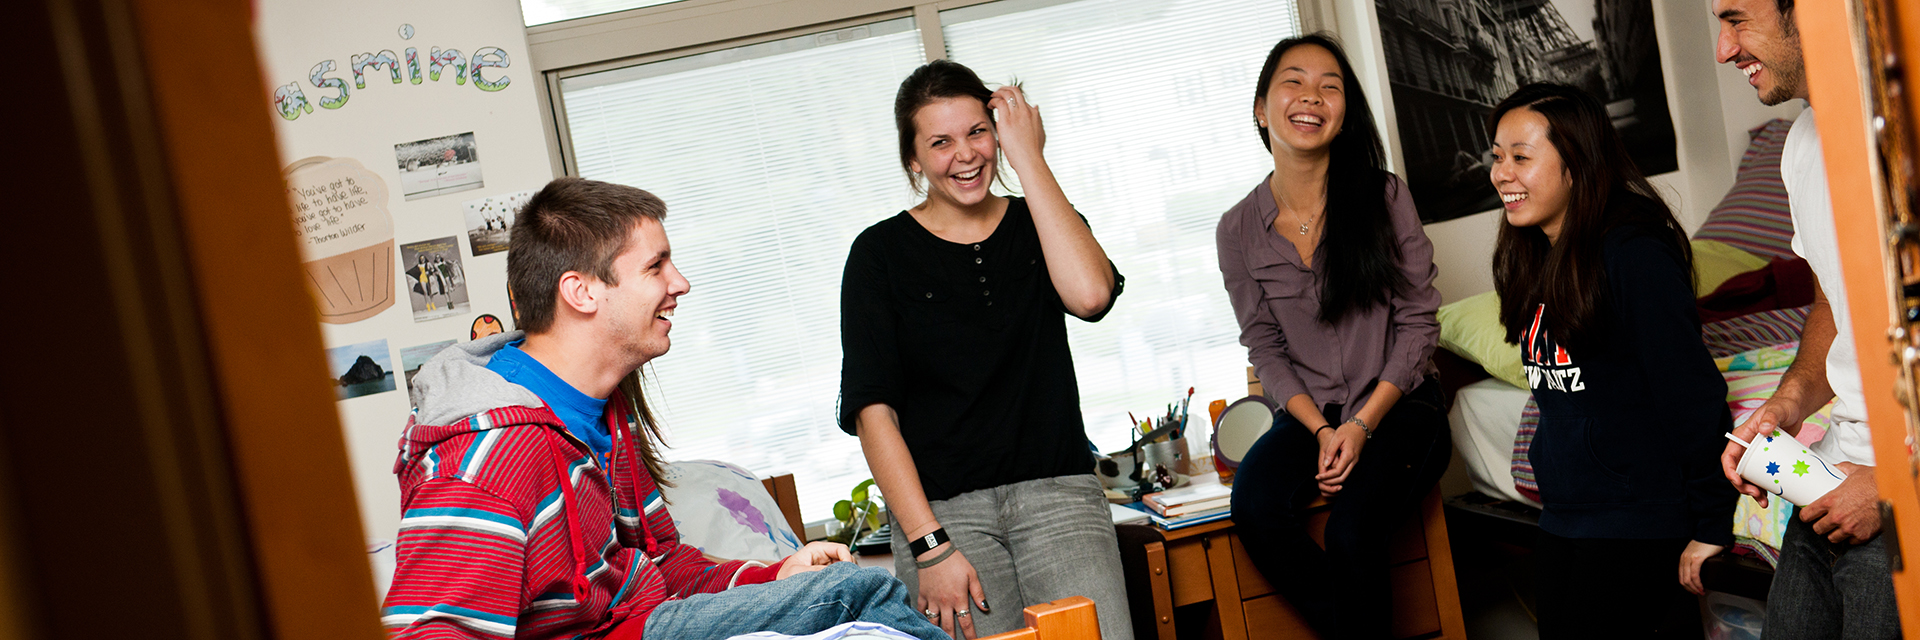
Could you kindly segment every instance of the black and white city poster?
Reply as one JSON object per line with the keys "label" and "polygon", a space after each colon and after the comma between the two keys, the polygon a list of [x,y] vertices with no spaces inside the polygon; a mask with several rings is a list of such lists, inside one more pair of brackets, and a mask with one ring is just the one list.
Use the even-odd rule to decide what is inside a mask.
{"label": "black and white city poster", "polygon": [[1489,181],[1491,132],[1487,119],[1495,105],[1519,87],[1532,82],[1554,82],[1579,87],[1600,98],[1638,168],[1650,176],[1677,170],[1675,131],[1668,108],[1651,0],[1375,0],[1405,167],[1403,172],[1424,223],[1441,221],[1499,208],[1500,202]]}

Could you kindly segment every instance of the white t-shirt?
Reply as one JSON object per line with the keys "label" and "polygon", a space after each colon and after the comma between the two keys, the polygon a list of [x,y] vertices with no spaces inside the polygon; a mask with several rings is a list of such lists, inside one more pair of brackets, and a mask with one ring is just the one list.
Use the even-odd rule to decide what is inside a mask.
{"label": "white t-shirt", "polygon": [[1794,252],[1808,261],[1832,309],[1836,333],[1825,362],[1827,380],[1836,397],[1832,423],[1825,437],[1810,448],[1826,461],[1872,465],[1876,463],[1865,415],[1865,404],[1843,278],[1819,132],[1816,127],[1811,107],[1802,111],[1792,125],[1783,150],[1781,170],[1795,232],[1791,245]]}

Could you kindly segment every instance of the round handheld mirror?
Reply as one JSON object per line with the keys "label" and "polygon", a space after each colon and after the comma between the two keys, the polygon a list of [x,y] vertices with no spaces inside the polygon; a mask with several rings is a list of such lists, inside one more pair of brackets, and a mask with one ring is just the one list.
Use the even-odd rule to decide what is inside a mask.
{"label": "round handheld mirror", "polygon": [[1213,445],[1214,452],[1229,469],[1237,469],[1238,464],[1258,439],[1271,428],[1274,418],[1274,408],[1264,396],[1249,396],[1233,403],[1221,414],[1215,429]]}

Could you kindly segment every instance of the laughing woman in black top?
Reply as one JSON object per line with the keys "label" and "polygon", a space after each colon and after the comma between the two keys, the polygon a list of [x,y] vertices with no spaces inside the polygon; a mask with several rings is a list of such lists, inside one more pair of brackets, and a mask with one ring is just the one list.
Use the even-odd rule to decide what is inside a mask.
{"label": "laughing woman in black top", "polygon": [[[990,91],[964,66],[942,59],[920,67],[903,82],[894,105],[902,164],[927,200],[867,229],[853,243],[843,276],[842,335],[844,354],[840,425],[858,437],[895,522],[895,568],[929,618],[958,638],[999,633],[1023,627],[1022,607],[1078,594],[1095,600],[1103,639],[1128,640],[1132,637],[1114,530],[1085,436],[1064,317],[1099,321],[1120,294],[1122,279],[1059,187],[1042,155],[1044,134],[1039,113],[1016,86]],[[1027,198],[993,196],[1001,153],[1020,177]]]}
{"label": "laughing woman in black top", "polygon": [[1721,435],[1731,427],[1725,383],[1702,341],[1695,303],[1691,250],[1678,221],[1631,161],[1599,100],[1576,88],[1550,84],[1525,85],[1495,108],[1492,180],[1506,207],[1493,265],[1507,339],[1520,345],[1529,381],[1542,413],[1529,453],[1544,504],[1536,553],[1540,637],[1650,637],[1656,628],[1696,629],[1682,586],[1699,593],[1699,564],[1729,544],[1736,495],[1718,469]]}

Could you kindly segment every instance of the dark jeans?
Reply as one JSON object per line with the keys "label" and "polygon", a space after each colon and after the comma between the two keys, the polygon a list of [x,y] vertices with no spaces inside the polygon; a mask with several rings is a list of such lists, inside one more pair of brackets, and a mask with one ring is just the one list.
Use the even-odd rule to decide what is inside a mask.
{"label": "dark jeans", "polygon": [[1771,585],[1763,634],[1768,639],[1862,639],[1901,638],[1901,628],[1883,535],[1861,545],[1831,543],[1796,515],[1791,520],[1783,539],[1779,563]]}
{"label": "dark jeans", "polygon": [[[1451,438],[1439,383],[1430,378],[1398,402],[1376,428],[1339,493],[1333,498],[1322,549],[1308,536],[1305,506],[1319,496],[1315,475],[1320,452],[1317,438],[1284,410],[1277,412],[1272,428],[1253,445],[1237,468],[1232,495],[1232,518],[1251,561],[1321,635],[1328,638],[1389,638],[1392,613],[1387,544],[1394,525],[1400,524],[1433,487],[1450,462]],[[1337,406],[1326,414],[1338,417]]]}
{"label": "dark jeans", "polygon": [[1690,541],[1683,539],[1633,539],[1565,538],[1541,530],[1534,549],[1539,637],[1543,640],[1645,638],[1701,638],[1702,632],[1695,599],[1679,583],[1678,570],[1680,555]]}

